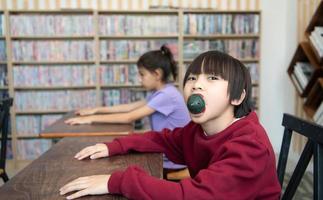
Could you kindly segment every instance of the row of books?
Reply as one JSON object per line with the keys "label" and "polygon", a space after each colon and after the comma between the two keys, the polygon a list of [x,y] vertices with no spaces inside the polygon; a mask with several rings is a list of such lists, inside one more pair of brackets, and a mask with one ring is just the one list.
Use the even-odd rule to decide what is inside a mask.
{"label": "row of books", "polygon": [[252,83],[258,83],[259,79],[259,64],[257,63],[246,63],[245,65],[249,72],[251,77]]}
{"label": "row of books", "polygon": [[38,111],[49,110],[72,110],[81,108],[92,107],[96,105],[96,90],[57,90],[53,91],[15,91],[15,99],[14,103],[17,111],[27,111],[34,110]]}
{"label": "row of books", "polygon": [[295,82],[299,87],[300,92],[302,92],[304,90],[308,83],[313,73],[313,68],[310,63],[306,62],[296,62],[295,66],[294,67],[293,75],[295,76]]}
{"label": "row of books", "polygon": [[[15,91],[15,99],[14,103],[17,111],[33,111],[56,110],[73,110],[83,108],[96,107],[96,94],[95,90],[60,90],[48,91]],[[114,105],[122,103],[127,103],[145,98],[146,92],[141,89],[130,89],[125,88],[121,89],[110,89],[102,90],[102,97],[104,105]]]}
{"label": "row of books", "polygon": [[[13,157],[12,144],[11,140],[7,140],[6,156],[6,159],[12,159]],[[0,149],[1,147],[1,141],[0,143]]]}
{"label": "row of books", "polygon": [[77,14],[70,15],[58,14],[55,15],[51,14],[21,14],[17,15],[10,15],[10,32],[12,36],[89,36],[94,35],[94,20],[92,15],[84,14],[77,15]]}
{"label": "row of books", "polygon": [[43,130],[63,116],[61,115],[54,114],[52,115],[22,115],[16,116],[16,134],[19,136],[38,136],[38,135],[42,129]]}
{"label": "row of books", "polygon": [[143,90],[125,89],[113,89],[109,90],[104,90],[102,95],[103,101],[104,106],[110,106],[128,103],[136,101],[145,99],[147,92]]}
{"label": "row of books", "polygon": [[7,72],[7,66],[5,65],[0,65],[0,86],[6,86],[8,85]]}
{"label": "row of books", "polygon": [[121,14],[123,15],[100,15],[99,20],[99,35],[118,35],[116,36],[124,35],[156,35],[154,34],[163,35],[174,35],[178,34],[179,30],[178,25],[178,16],[174,15],[166,16],[168,15],[127,15]]}
{"label": "row of books", "polygon": [[[14,41],[12,52],[14,61],[74,61],[78,60],[85,61],[94,59],[93,43],[90,41],[67,41],[55,40],[53,41]],[[175,60],[178,56],[177,40],[102,40],[100,43],[100,56],[101,60],[121,60],[136,59],[144,53],[151,50],[157,50],[164,44],[168,44],[174,53]],[[255,39],[247,39],[245,40],[188,40],[184,41],[184,58],[189,59],[194,58],[201,53],[208,50],[217,50],[225,52],[237,58],[259,58],[259,42]]]}
{"label": "row of books", "polygon": [[5,40],[0,40],[0,62],[4,62],[7,61],[6,48],[6,44]]}
{"label": "row of books", "polygon": [[5,32],[5,16],[2,14],[0,14],[0,36],[4,36]]}
{"label": "row of books", "polygon": [[138,70],[136,65],[132,64],[130,65],[113,65],[101,66],[100,69],[100,83],[101,85],[118,84],[125,84],[129,85],[140,84],[139,82],[138,75]]}
{"label": "row of books", "polygon": [[93,41],[89,40],[77,41],[71,40],[67,41],[57,40],[46,41],[38,40],[33,41],[33,40],[12,41],[12,53],[13,61],[83,61],[94,60],[94,45]]}
{"label": "row of books", "polygon": [[316,111],[313,117],[314,121],[318,124],[322,126],[323,126],[323,101],[322,101]]}
{"label": "row of books", "polygon": [[315,27],[313,31],[311,33],[309,37],[311,42],[313,45],[315,50],[321,59],[323,58],[323,26],[318,26],[316,27]]}
{"label": "row of books", "polygon": [[[51,65],[52,66],[44,65],[33,66],[25,65],[18,65],[13,68],[13,80],[14,86],[77,86],[96,85],[96,69],[94,65],[71,65],[67,66]],[[0,72],[0,82],[1,80],[1,70]]]}
{"label": "row of books", "polygon": [[255,59],[259,58],[259,41],[255,39],[250,39],[242,40],[238,39],[240,40],[188,40],[184,41],[183,53],[184,59],[192,59],[196,57],[201,53],[210,50],[216,50],[227,53],[232,56],[239,59]]}
{"label": "row of books", "polygon": [[216,34],[259,34],[259,24],[260,20],[259,15],[255,14],[247,14],[243,15],[239,14],[188,14],[184,16],[184,34],[199,34],[203,35]]}
{"label": "row of books", "polygon": [[33,139],[31,140],[18,140],[17,143],[17,150],[18,156],[17,156],[19,160],[33,160],[37,158],[49,149],[52,145],[52,140],[48,139]]}
{"label": "row of books", "polygon": [[155,50],[159,50],[162,45],[167,43],[169,47],[170,47],[172,52],[174,53],[174,57],[177,58],[178,56],[177,51],[178,53],[177,46],[177,40],[165,40],[162,39],[158,40],[101,40],[100,43],[100,56],[101,60],[119,60],[138,59],[140,56],[148,51]]}

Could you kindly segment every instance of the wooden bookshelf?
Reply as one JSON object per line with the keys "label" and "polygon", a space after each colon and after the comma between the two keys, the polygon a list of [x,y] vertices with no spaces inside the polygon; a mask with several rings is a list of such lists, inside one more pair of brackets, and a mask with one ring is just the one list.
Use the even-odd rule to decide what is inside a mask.
{"label": "wooden bookshelf", "polygon": [[[319,2],[315,12],[309,21],[311,21],[307,25],[304,32],[305,38],[299,44],[294,54],[290,64],[287,70],[287,72],[298,94],[299,98],[297,99],[300,105],[298,107],[298,114],[300,114],[304,117],[308,117],[309,120],[313,120],[313,116],[323,99],[323,95],[322,93],[323,89],[322,85],[323,77],[323,67],[322,58],[319,57],[318,53],[313,45],[311,41],[310,36],[312,32],[316,26],[323,26],[323,1]],[[298,83],[297,78],[294,73],[294,69],[296,62],[305,62],[310,63],[313,71],[310,77],[309,77],[307,85],[302,89]]]}
{"label": "wooden bookshelf", "polygon": [[[288,68],[288,74],[292,81],[298,93],[301,97],[306,97],[316,81],[318,77],[322,77],[323,75],[323,70],[322,66],[318,63],[316,59],[313,51],[309,43],[304,41],[300,43],[296,51]],[[294,70],[294,69],[296,62],[306,62],[310,63],[313,69],[313,72],[306,86],[307,87],[302,88],[299,83],[296,77],[294,76],[293,78]]]}
{"label": "wooden bookshelf", "polygon": [[306,100],[304,104],[304,109],[307,115],[311,118],[314,116],[315,112],[318,108],[323,100],[323,78],[318,78],[313,86],[310,91]]}
{"label": "wooden bookshelf", "polygon": [[[317,25],[318,26],[323,26],[323,3],[322,0],[315,12],[312,18],[305,31],[305,35],[308,39],[309,38],[311,33]],[[318,63],[322,64],[323,62],[323,58],[320,58],[319,54],[318,53],[313,45],[313,44],[310,39],[309,39],[311,47],[313,50],[315,56],[318,62]]]}
{"label": "wooden bookshelf", "polygon": [[[173,45],[177,47],[177,56],[176,60],[179,67],[179,78],[175,84],[181,90],[185,71],[185,66],[193,60],[184,58],[184,42],[188,40],[206,40],[211,41],[218,40],[225,41],[232,40],[236,41],[253,40],[260,46],[261,33],[260,29],[261,13],[259,10],[253,11],[231,11],[209,10],[187,10],[176,9],[172,10],[137,10],[133,11],[117,10],[15,10],[9,10],[5,12],[6,26],[6,35],[1,38],[7,41],[7,56],[8,60],[2,63],[8,65],[8,74],[9,86],[0,89],[8,89],[11,96],[16,97],[17,93],[21,92],[66,91],[75,90],[80,91],[95,90],[95,106],[103,106],[105,102],[104,96],[106,92],[113,90],[123,90],[139,92],[143,91],[142,87],[137,83],[111,83],[107,84],[100,82],[100,74],[102,71],[102,67],[108,67],[116,65],[122,65],[126,66],[135,65],[139,56],[135,56],[124,58],[108,59],[106,55],[102,53],[101,48],[102,42],[129,41],[129,44],[133,44],[137,41],[174,41]],[[95,83],[75,86],[64,86],[56,84],[49,86],[43,84],[35,86],[20,84],[22,85],[15,85],[14,78],[15,73],[14,69],[20,67],[31,67],[40,66],[48,68],[58,66],[64,67],[74,65],[88,65],[94,68],[95,72]],[[10,18],[17,15],[38,16],[46,17],[47,15],[56,16],[74,16],[79,15],[93,17],[93,31],[89,31],[83,34],[67,34],[63,32],[55,35],[37,33],[19,34],[12,34],[13,25]],[[93,58],[87,60],[83,59],[27,60],[20,60],[14,59],[13,44],[20,41],[27,42],[39,41],[44,42],[58,41],[62,42],[69,41],[90,41],[93,46]],[[184,32],[184,17],[189,14],[207,15],[256,15],[259,20],[257,23],[258,32],[254,33],[233,33],[217,34],[213,33],[205,34],[188,34]],[[150,17],[159,16],[167,17],[170,16],[177,20],[171,23],[178,23],[172,26],[177,27],[175,31],[162,33],[152,33],[148,32],[144,34],[123,33],[107,34],[100,23],[100,17],[111,16],[134,16],[138,17],[143,16],[146,20],[141,24],[149,23]],[[13,161],[18,162],[22,160],[18,154],[19,142],[36,140],[40,139],[37,135],[19,134],[16,128],[16,121],[17,117],[39,117],[41,122],[43,116],[65,114],[71,110],[65,109],[32,109],[18,110],[15,105],[11,111],[12,130],[11,141],[12,139]],[[260,51],[256,57],[237,58],[247,65],[252,64],[257,65],[258,80],[259,79],[260,69]],[[259,80],[253,82],[253,87],[257,90],[254,100],[258,109],[259,99]],[[149,48],[159,49],[159,46]],[[151,50],[146,48],[145,52]]]}

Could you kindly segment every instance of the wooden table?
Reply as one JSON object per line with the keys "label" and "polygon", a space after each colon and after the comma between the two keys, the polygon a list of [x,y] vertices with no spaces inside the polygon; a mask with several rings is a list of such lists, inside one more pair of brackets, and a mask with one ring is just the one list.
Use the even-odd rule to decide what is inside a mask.
{"label": "wooden table", "polygon": [[100,123],[89,124],[77,125],[69,125],[64,123],[64,121],[68,119],[77,116],[73,113],[75,112],[70,112],[57,121],[53,124],[44,130],[38,135],[43,138],[57,138],[68,137],[91,136],[116,136],[125,135],[129,134],[129,132],[133,131],[133,124],[122,124]]}
{"label": "wooden table", "polygon": [[[59,196],[59,190],[62,186],[78,177],[92,175],[109,174],[116,170],[124,169],[130,165],[135,164],[141,167],[152,175],[156,177],[162,178],[162,154],[154,153],[138,154],[140,153],[116,156],[94,160],[87,159],[80,161],[73,158],[76,153],[84,147],[103,141],[110,141],[114,137],[103,136],[99,137],[72,137],[64,138],[43,155],[34,161],[6,183],[0,187],[0,199],[9,200],[23,199],[26,200],[30,199],[35,200],[53,200],[66,199],[66,196]],[[124,197],[113,195],[101,195],[97,196],[87,196],[79,199],[112,199],[114,200],[125,199]]]}

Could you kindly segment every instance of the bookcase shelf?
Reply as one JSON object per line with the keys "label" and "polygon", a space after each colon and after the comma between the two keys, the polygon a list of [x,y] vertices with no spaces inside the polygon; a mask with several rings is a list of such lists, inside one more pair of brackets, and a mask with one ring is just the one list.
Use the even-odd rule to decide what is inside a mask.
{"label": "bookcase shelf", "polygon": [[307,115],[311,118],[312,118],[323,100],[323,78],[318,78],[315,83],[311,89],[305,102],[303,107]]}
{"label": "bookcase shelf", "polygon": [[99,39],[177,39],[178,37],[178,35],[126,35],[122,36],[118,35],[119,36],[99,36]]}
{"label": "bookcase shelf", "polygon": [[94,89],[97,87],[94,85],[89,85],[87,86],[15,86],[14,89],[17,90],[58,90],[75,89]]}
{"label": "bookcase shelf", "polygon": [[[305,40],[300,42],[288,67],[287,72],[296,90],[298,95],[303,99],[302,107],[308,117],[314,121],[319,122],[313,118],[323,100],[323,66],[322,59],[319,55],[315,47],[312,42],[311,38],[316,26],[323,26],[323,1],[321,1],[318,6],[305,30]],[[323,126],[323,118],[321,124]]]}
{"label": "bookcase shelf", "polygon": [[[323,76],[323,70],[322,66],[320,66],[316,59],[314,55],[314,53],[308,42],[305,42],[305,41],[300,43],[296,51],[288,68],[288,73],[298,93],[301,97],[306,97],[314,84],[317,78]],[[313,69],[313,73],[312,74],[309,78],[307,85],[303,88],[301,86],[298,79],[297,78],[294,74],[294,68],[296,64],[296,62],[309,62],[311,65]]]}
{"label": "bookcase shelf", "polygon": [[67,36],[14,36],[10,38],[13,40],[93,40],[94,38],[94,36],[69,36],[65,35]]}
{"label": "bookcase shelf", "polygon": [[[247,65],[253,66],[253,74],[255,79],[252,85],[256,91],[253,95],[253,99],[256,103],[254,108],[258,109],[259,95],[259,82],[260,61],[259,44],[261,35],[260,30],[261,11],[183,10],[179,9],[167,10],[134,10],[130,11],[120,10],[9,10],[4,13],[7,23],[5,36],[0,38],[8,43],[6,47],[8,60],[0,63],[8,66],[8,72],[9,86],[0,87],[0,89],[8,90],[15,100],[28,96],[29,100],[20,101],[11,109],[12,131],[12,141],[13,159],[18,162],[27,160],[20,154],[25,151],[21,148],[39,147],[42,140],[46,146],[49,141],[37,137],[37,131],[46,126],[49,122],[70,111],[70,109],[56,109],[40,105],[35,108],[34,103],[46,94],[52,94],[67,95],[63,92],[69,93],[71,99],[85,99],[80,97],[74,97],[74,92],[88,92],[87,96],[94,95],[88,101],[92,102],[94,106],[102,106],[128,102],[144,96],[144,91],[134,74],[122,74],[121,68],[127,67],[129,72],[131,67],[135,66],[139,56],[148,51],[160,48],[161,44],[167,43],[175,55],[179,68],[179,79],[173,84],[181,89],[186,66],[194,59],[185,57],[186,49],[184,42],[219,42],[225,45],[234,44],[235,53],[242,51],[240,45],[247,46],[244,54],[249,55],[251,51],[256,55],[241,57],[235,56]],[[185,32],[185,17],[190,14],[199,15],[209,15],[213,17],[219,16],[230,19],[242,19],[248,25],[240,25],[248,27],[244,31],[202,34]],[[90,43],[85,45],[88,51],[86,59],[84,55],[78,57],[71,55],[80,48],[71,44],[75,42],[82,47],[84,41]],[[38,101],[50,105],[51,101],[55,101],[54,95],[49,98]],[[233,22],[224,20],[222,25],[232,27]],[[76,82],[71,84],[60,83],[67,78]],[[30,80],[19,81],[14,78],[30,77]],[[61,24],[74,22],[73,26],[65,27]],[[37,45],[41,47],[37,51],[28,47]],[[82,83],[77,82],[79,77],[87,76]],[[126,78],[124,82],[117,78],[120,74]],[[231,54],[229,48],[219,49]],[[90,103],[78,106],[80,107],[91,107]],[[122,55],[122,52],[131,52],[136,54]],[[65,49],[70,49],[66,55],[62,54]],[[130,23],[135,28],[130,28],[126,23]],[[51,55],[51,50],[59,55]],[[52,42],[57,42],[61,45],[53,45]],[[15,19],[22,23],[18,26]],[[24,130],[22,125],[29,126]],[[114,77],[111,73],[119,74]],[[128,99],[121,99],[124,95]],[[63,108],[69,107],[64,104]],[[37,130],[32,129],[34,125]],[[43,54],[47,56],[38,56]]]}
{"label": "bookcase shelf", "polygon": [[86,64],[95,64],[95,62],[94,60],[88,61],[84,61],[80,60],[78,61],[74,60],[76,61],[34,61],[36,62],[28,61],[14,61],[13,60],[12,65],[74,65],[81,64],[79,65]]}
{"label": "bookcase shelf", "polygon": [[43,114],[63,114],[68,112],[71,110],[28,110],[24,111],[16,111],[16,115],[28,115]]}
{"label": "bookcase shelf", "polygon": [[[305,34],[307,38],[309,38],[312,32],[316,26],[322,26],[323,28],[323,4],[322,1],[316,10],[310,22],[305,31]],[[318,63],[322,64],[323,62],[323,58],[319,56],[318,52],[316,51],[314,46],[311,40],[309,39],[311,47],[313,50],[315,56],[318,62]]]}
{"label": "bookcase shelf", "polygon": [[[256,58],[254,59],[238,59],[243,63],[259,63],[260,61],[260,60]],[[184,59],[183,62],[186,63],[190,63],[194,60],[192,59]]]}
{"label": "bookcase shelf", "polygon": [[258,38],[261,36],[258,34],[227,34],[223,35],[217,34],[213,34],[215,35],[183,35],[184,39],[247,39],[254,38]]}

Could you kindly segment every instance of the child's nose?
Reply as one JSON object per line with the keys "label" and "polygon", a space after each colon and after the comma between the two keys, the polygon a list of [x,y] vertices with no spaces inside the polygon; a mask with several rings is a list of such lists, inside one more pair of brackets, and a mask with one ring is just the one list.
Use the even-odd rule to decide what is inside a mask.
{"label": "child's nose", "polygon": [[197,80],[193,86],[193,88],[191,88],[195,91],[196,90],[204,90],[203,83],[202,85],[201,81]]}

